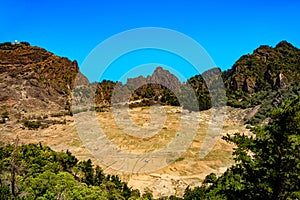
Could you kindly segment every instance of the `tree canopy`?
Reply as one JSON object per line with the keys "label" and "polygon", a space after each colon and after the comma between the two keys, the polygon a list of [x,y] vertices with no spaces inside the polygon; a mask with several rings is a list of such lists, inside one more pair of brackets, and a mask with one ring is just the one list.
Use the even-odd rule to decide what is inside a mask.
{"label": "tree canopy", "polygon": [[230,168],[221,176],[217,178],[215,174],[211,174],[204,180],[203,185],[192,190],[188,188],[185,193],[184,199],[242,199],[265,200],[300,199],[300,107],[300,99],[299,96],[296,100],[286,102],[283,106],[270,113],[271,119],[269,124],[265,126],[255,128],[252,136],[248,136],[238,133],[233,136],[226,135],[224,139],[229,142],[234,143],[236,147],[233,153],[235,161],[235,165]]}

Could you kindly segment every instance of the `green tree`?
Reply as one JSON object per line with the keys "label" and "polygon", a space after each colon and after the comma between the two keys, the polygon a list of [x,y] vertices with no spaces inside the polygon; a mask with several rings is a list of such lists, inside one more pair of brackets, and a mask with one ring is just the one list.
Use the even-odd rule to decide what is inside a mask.
{"label": "green tree", "polygon": [[91,160],[89,158],[87,161],[83,161],[79,162],[79,167],[83,173],[82,181],[89,185],[93,185],[94,181],[94,171]]}
{"label": "green tree", "polygon": [[63,171],[71,171],[72,167],[74,167],[77,163],[78,161],[75,156],[73,156],[67,149],[66,153],[63,153],[59,154],[59,155],[58,159],[63,168]]}
{"label": "green tree", "polygon": [[232,136],[227,135],[224,139],[229,142],[233,143],[237,146],[233,153],[236,164],[229,169],[220,177],[216,180],[214,175],[207,176],[202,187],[195,188],[194,190],[187,189],[185,193],[185,199],[190,199],[202,197],[204,199],[244,199],[267,200],[296,199],[300,199],[300,116],[300,99],[299,97],[293,101],[288,101],[281,107],[271,113],[271,120],[269,124],[265,126],[256,128],[253,133],[253,137],[239,134]]}
{"label": "green tree", "polygon": [[104,182],[105,178],[105,174],[103,172],[102,168],[98,166],[97,165],[95,169],[94,184],[98,186],[99,186]]}
{"label": "green tree", "polygon": [[279,109],[275,110],[271,113],[272,120],[269,125],[256,128],[254,133],[255,137],[248,137],[244,135],[237,135],[232,138],[227,136],[225,139],[238,145],[238,147],[234,153],[236,162],[238,163],[235,167],[241,174],[243,182],[242,186],[242,197],[249,199],[293,199],[300,198],[300,122],[300,97],[295,100],[288,102]]}
{"label": "green tree", "polygon": [[142,196],[143,199],[148,200],[152,200],[153,199],[153,195],[151,190],[149,188],[145,188],[144,191],[143,195]]}

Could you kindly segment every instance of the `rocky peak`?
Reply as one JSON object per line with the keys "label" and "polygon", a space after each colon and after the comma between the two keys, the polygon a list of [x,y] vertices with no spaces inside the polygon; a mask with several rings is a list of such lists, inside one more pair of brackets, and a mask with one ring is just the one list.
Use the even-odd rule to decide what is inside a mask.
{"label": "rocky peak", "polygon": [[128,79],[126,84],[128,87],[129,88],[133,88],[138,89],[135,87],[139,86],[140,87],[144,85],[150,84],[160,86],[160,88],[166,87],[168,89],[172,91],[178,91],[180,88],[180,82],[176,76],[172,74],[167,70],[166,70],[161,67],[157,67],[151,76],[147,76],[146,78],[142,76],[140,76],[136,78],[130,78]]}
{"label": "rocky peak", "polygon": [[266,61],[269,60],[270,55],[270,51],[272,51],[272,48],[269,46],[265,45],[261,45],[260,47],[253,51],[253,53],[256,57],[259,60],[263,61],[264,63],[268,62]]}
{"label": "rocky peak", "polygon": [[284,40],[284,41],[279,42],[276,46],[275,48],[278,49],[295,49],[293,50],[298,49],[296,48],[290,43]]}
{"label": "rocky peak", "polygon": [[180,88],[180,82],[176,76],[172,74],[167,70],[165,70],[161,67],[157,67],[154,72],[152,76],[148,77],[147,80],[148,83],[152,83],[159,84],[167,88],[172,91],[178,91]]}

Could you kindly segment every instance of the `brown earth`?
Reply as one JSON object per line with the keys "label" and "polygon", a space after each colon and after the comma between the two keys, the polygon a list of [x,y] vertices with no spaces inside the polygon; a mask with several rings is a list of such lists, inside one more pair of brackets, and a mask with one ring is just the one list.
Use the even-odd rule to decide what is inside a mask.
{"label": "brown earth", "polygon": [[[155,197],[171,195],[182,195],[186,187],[189,185],[193,187],[200,185],[202,180],[210,173],[222,174],[233,162],[231,156],[233,146],[220,139],[220,137],[226,133],[245,132],[250,132],[244,127],[242,119],[250,111],[227,107],[227,117],[223,125],[223,129],[217,142],[210,153],[203,159],[199,159],[199,152],[210,121],[210,114],[211,110],[203,111],[194,115],[199,114],[200,118],[200,125],[195,137],[190,146],[182,155],[169,165],[161,169],[145,173],[132,173],[120,172],[110,168],[97,160],[82,142],[77,132],[76,126],[73,117],[68,116],[54,117],[49,117],[49,120],[65,120],[66,124],[55,124],[43,129],[33,130],[29,130],[20,123],[9,121],[4,124],[0,124],[1,141],[7,143],[12,142],[14,138],[19,137],[21,143],[41,143],[48,146],[57,151],[64,151],[69,150],[80,160],[91,158],[95,164],[100,165],[106,173],[120,174],[123,180],[128,181],[129,185],[142,191],[146,188],[152,190]],[[167,143],[171,141],[178,130],[179,124],[180,116],[184,116],[184,112],[178,107],[163,106],[166,115],[162,130],[161,128],[158,133],[151,137],[142,139],[123,133],[121,128],[115,122],[112,113],[108,112],[97,113],[98,120],[107,138],[123,150],[129,152],[142,153],[159,149],[164,147]],[[131,120],[139,126],[148,126],[151,122],[149,115],[149,107],[132,108],[129,111]]]}

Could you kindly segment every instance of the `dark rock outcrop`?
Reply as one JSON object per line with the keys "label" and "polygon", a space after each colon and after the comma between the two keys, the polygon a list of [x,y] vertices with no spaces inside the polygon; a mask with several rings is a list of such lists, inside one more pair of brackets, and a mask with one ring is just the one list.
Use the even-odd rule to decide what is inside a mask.
{"label": "dark rock outcrop", "polygon": [[286,78],[282,73],[278,73],[277,77],[276,78],[276,87],[279,88],[286,88],[287,86],[288,85],[284,82],[286,82]]}

